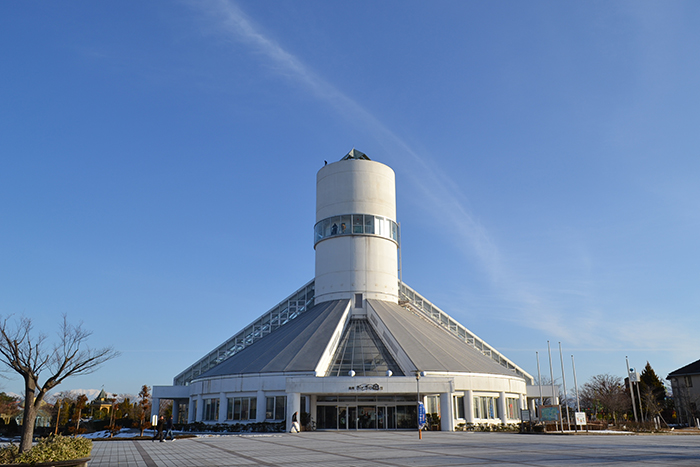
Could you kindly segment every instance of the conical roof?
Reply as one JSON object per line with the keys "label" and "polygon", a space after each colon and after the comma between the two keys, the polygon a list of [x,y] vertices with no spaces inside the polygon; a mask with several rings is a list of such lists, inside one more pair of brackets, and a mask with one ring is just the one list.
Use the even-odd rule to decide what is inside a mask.
{"label": "conical roof", "polygon": [[107,393],[105,392],[103,388],[102,388],[100,392],[93,400],[94,401],[101,401],[107,399],[108,397]]}
{"label": "conical roof", "polygon": [[371,160],[368,156],[360,151],[353,148],[348,154],[344,156],[341,160],[348,160],[352,159],[359,160]]}
{"label": "conical roof", "polygon": [[458,339],[444,329],[435,325],[394,303],[380,300],[368,300],[369,304],[415,367],[406,370],[410,372],[417,371],[482,373],[514,376],[514,372],[496,362],[477,349]]}
{"label": "conical roof", "polygon": [[[434,372],[490,374],[516,376],[514,371],[503,366],[471,345],[457,338],[444,329],[393,302],[368,299],[367,303],[374,312],[371,319],[361,318],[346,319],[350,300],[336,300],[318,304],[287,324],[267,335],[201,375],[197,379],[218,376],[260,373],[316,372],[326,349],[334,354],[325,376],[347,376],[348,368],[357,372],[370,367],[368,376],[382,374],[391,368],[394,374],[411,374],[416,370]],[[344,325],[345,329],[341,338],[330,344],[336,330]],[[354,339],[356,349],[347,353],[349,339]],[[378,324],[383,331],[378,331]]]}
{"label": "conical roof", "polygon": [[313,372],[318,364],[349,304],[349,300],[336,300],[318,304],[288,323],[272,332],[201,375],[196,379],[226,375],[275,372]]}

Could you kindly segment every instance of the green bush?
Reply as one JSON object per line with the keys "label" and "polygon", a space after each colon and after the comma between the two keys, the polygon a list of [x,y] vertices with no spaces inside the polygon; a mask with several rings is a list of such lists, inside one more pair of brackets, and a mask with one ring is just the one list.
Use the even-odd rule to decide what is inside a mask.
{"label": "green bush", "polygon": [[92,449],[92,441],[88,439],[68,437],[57,435],[42,439],[31,449],[19,455],[17,446],[12,445],[0,450],[0,463],[34,464],[39,463],[69,460],[89,457]]}

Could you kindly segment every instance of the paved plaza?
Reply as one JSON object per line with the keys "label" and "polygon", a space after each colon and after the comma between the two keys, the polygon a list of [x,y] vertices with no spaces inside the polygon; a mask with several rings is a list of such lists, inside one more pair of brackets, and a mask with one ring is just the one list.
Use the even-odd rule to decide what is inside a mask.
{"label": "paved plaza", "polygon": [[355,432],[316,432],[296,434],[269,434],[208,437],[176,440],[162,443],[147,441],[99,441],[94,443],[90,467],[122,466],[129,467],[240,466],[415,466],[449,466],[472,465],[495,466],[619,466],[623,465],[660,466],[700,466],[700,435],[527,435],[503,433],[427,432],[421,441],[414,432],[382,432],[360,431]]}

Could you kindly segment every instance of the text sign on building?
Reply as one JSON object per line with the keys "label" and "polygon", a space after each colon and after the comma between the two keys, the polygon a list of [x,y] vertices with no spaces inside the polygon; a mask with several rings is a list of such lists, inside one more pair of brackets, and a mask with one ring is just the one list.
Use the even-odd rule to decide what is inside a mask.
{"label": "text sign on building", "polygon": [[355,386],[352,386],[348,387],[348,390],[353,391],[379,391],[383,390],[383,387],[382,387],[375,383],[376,384],[359,384]]}

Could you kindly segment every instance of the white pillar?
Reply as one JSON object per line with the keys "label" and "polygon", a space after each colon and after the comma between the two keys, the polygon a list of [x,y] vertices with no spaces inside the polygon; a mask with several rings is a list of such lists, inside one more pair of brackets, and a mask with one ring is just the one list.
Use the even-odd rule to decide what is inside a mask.
{"label": "white pillar", "polygon": [[266,398],[263,390],[258,390],[256,398],[256,421],[259,422],[265,421],[266,417]]}
{"label": "white pillar", "polygon": [[219,395],[219,406],[218,423],[224,423],[226,419],[227,411],[227,398],[225,394],[226,393],[221,392]]}
{"label": "white pillar", "polygon": [[470,423],[473,424],[474,422],[474,407],[473,390],[467,390],[464,397],[465,407],[465,421],[468,425]]}
{"label": "white pillar", "polygon": [[440,393],[441,427],[441,431],[454,431],[454,418],[453,397],[451,393]]}
{"label": "white pillar", "polygon": [[195,418],[193,421],[197,422],[201,422],[203,418],[204,407],[203,406],[203,398],[199,395],[197,396],[196,397],[196,411]]}
{"label": "white pillar", "polygon": [[300,418],[300,393],[287,393],[287,406],[286,427],[286,431],[289,432],[291,428],[292,421],[292,417],[295,412],[299,412],[297,416],[297,422]]}
{"label": "white pillar", "polygon": [[506,400],[506,396],[505,392],[501,392],[499,393],[498,404],[498,409],[500,418],[502,423],[506,424],[508,419],[507,416]]}

